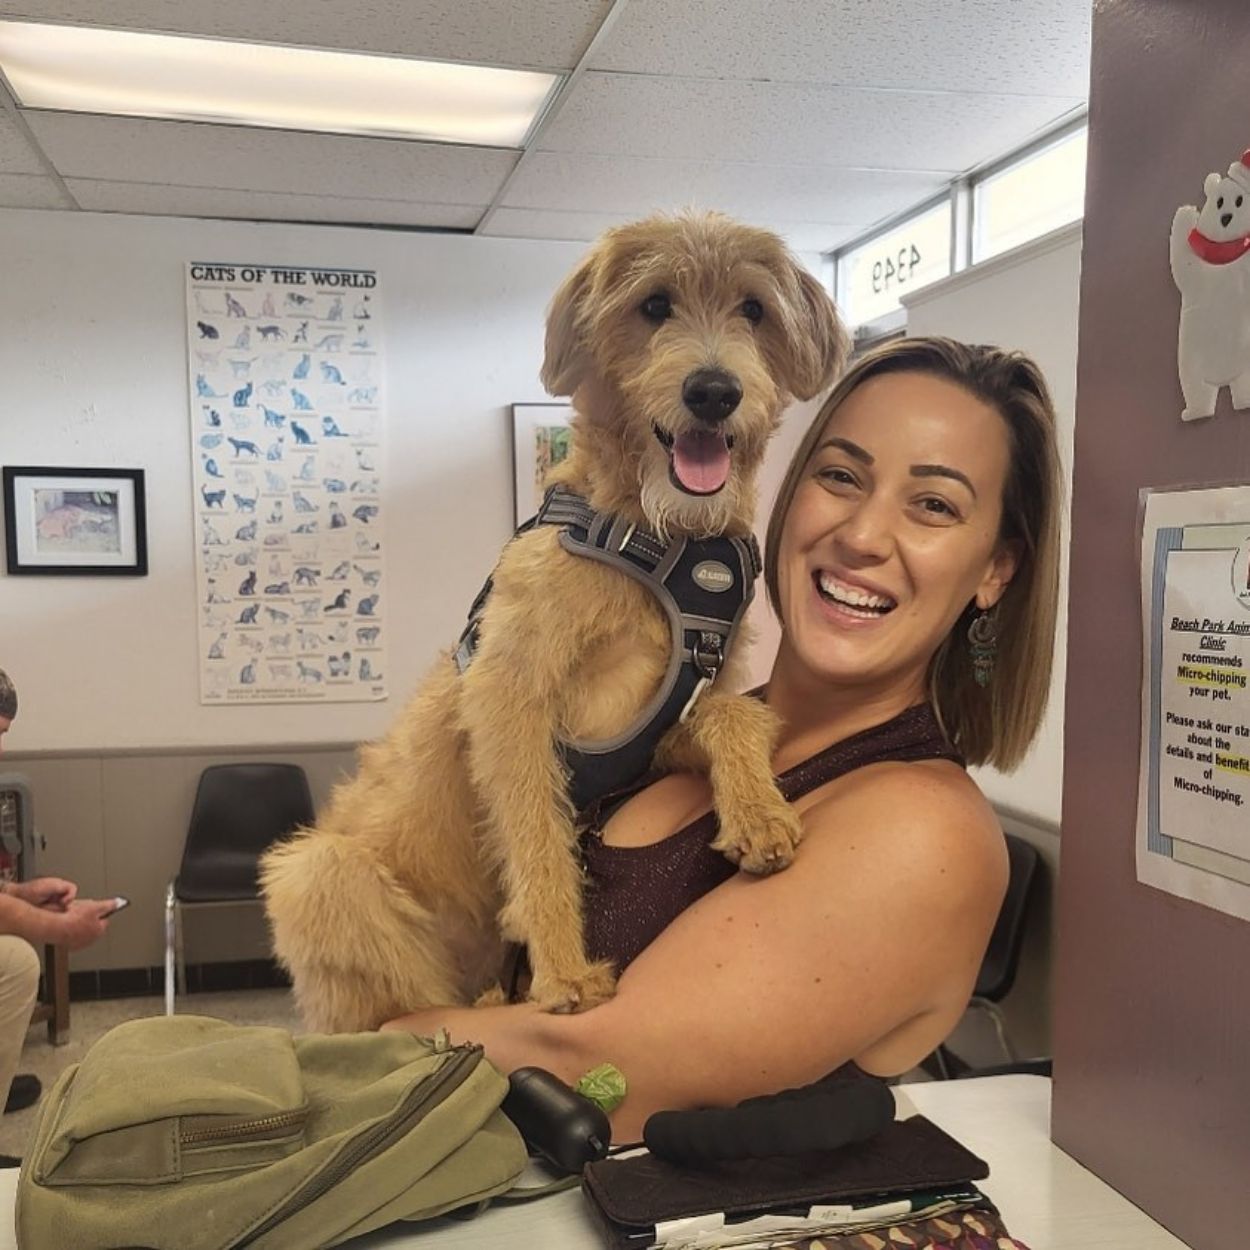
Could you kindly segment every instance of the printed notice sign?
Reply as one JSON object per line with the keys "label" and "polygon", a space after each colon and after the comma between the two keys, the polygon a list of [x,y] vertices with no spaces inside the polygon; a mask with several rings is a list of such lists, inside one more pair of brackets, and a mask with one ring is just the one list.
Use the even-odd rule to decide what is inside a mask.
{"label": "printed notice sign", "polygon": [[1141,882],[1250,921],[1250,485],[1149,494],[1146,501],[1142,553],[1142,585],[1145,657],[1142,708],[1143,719],[1137,829],[1137,876]]}

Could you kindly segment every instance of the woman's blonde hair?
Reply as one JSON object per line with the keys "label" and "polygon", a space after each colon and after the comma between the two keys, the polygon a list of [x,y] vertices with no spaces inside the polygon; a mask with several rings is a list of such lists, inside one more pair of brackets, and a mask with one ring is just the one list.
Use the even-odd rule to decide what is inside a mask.
{"label": "woman's blonde hair", "polygon": [[784,626],[778,584],[778,552],[786,517],[810,458],[830,418],[851,393],[870,378],[893,373],[923,373],[954,382],[1001,414],[1010,435],[1010,461],[1003,493],[1000,541],[1017,545],[1018,567],[998,604],[997,651],[991,682],[984,688],[976,684],[966,632],[977,610],[971,601],[930,661],[928,679],[930,699],[948,738],[970,764],[990,764],[1007,771],[1019,764],[1036,734],[1046,707],[1050,686],[1058,592],[1060,477],[1053,403],[1041,371],[1027,355],[990,346],[973,346],[939,336],[897,339],[865,355],[848,369],[825,401],[795,453],[772,510],[766,539],[764,575],[770,602]]}

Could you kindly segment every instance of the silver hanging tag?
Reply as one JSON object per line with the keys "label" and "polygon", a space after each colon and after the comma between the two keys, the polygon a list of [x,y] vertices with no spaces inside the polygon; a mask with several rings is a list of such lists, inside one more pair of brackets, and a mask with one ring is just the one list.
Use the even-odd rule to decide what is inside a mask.
{"label": "silver hanging tag", "polygon": [[708,677],[702,677],[696,685],[690,697],[686,703],[678,719],[678,723],[684,723],[693,710],[697,701],[706,689],[711,685],[712,679]]}

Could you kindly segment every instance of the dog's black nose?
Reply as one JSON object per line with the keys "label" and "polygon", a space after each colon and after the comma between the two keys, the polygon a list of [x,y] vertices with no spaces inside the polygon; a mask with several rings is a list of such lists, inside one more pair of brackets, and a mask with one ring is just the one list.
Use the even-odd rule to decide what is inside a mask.
{"label": "dog's black nose", "polygon": [[1221,215],[1220,220],[1222,226],[1227,227],[1230,223],[1232,219],[1232,213],[1226,213]]}
{"label": "dog's black nose", "polygon": [[714,424],[725,420],[732,414],[742,399],[742,391],[738,380],[726,371],[719,369],[700,369],[689,375],[683,385],[682,396],[685,406],[700,420]]}

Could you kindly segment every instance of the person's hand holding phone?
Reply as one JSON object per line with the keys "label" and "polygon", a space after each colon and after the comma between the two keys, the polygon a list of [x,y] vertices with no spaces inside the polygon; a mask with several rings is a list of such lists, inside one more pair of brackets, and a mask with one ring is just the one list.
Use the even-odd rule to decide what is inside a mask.
{"label": "person's hand holding phone", "polygon": [[64,912],[49,912],[46,917],[46,940],[54,944],[67,946],[70,950],[78,950],[90,945],[104,935],[107,928],[107,917],[117,908],[117,899],[101,900],[75,899]]}

